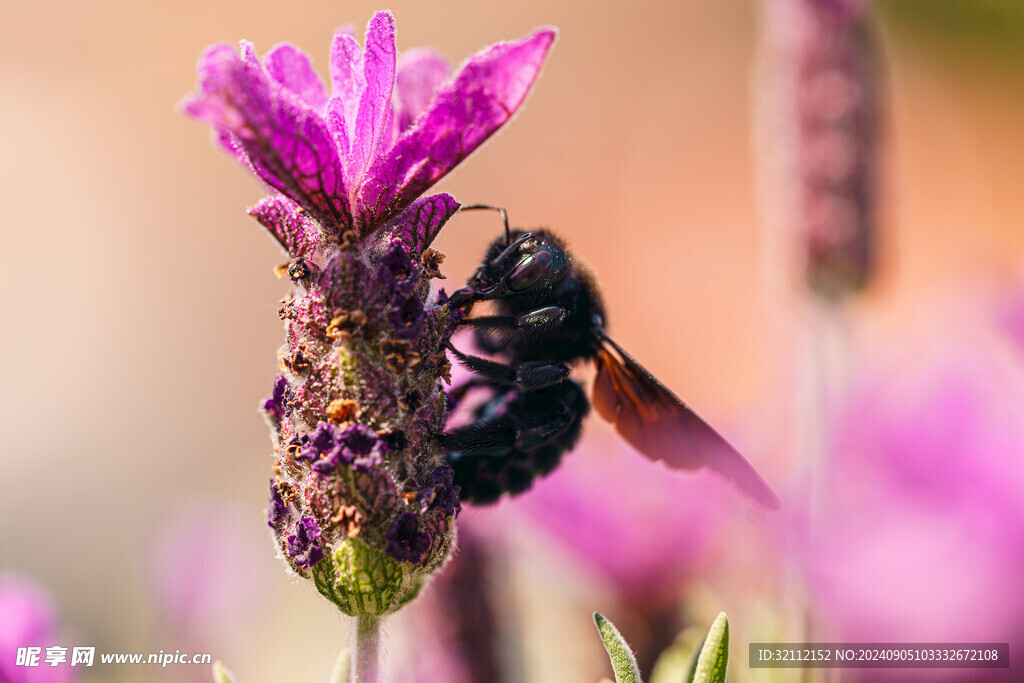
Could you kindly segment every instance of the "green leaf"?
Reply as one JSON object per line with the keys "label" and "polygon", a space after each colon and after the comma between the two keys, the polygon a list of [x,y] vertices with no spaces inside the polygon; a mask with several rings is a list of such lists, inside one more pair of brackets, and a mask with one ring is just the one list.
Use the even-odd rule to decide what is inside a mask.
{"label": "green leaf", "polygon": [[351,683],[352,679],[351,655],[348,649],[343,649],[339,654],[334,666],[329,683]]}
{"label": "green leaf", "polygon": [[595,612],[594,618],[603,641],[610,658],[615,676],[616,683],[642,683],[637,663],[633,653],[624,639],[614,625],[599,613]]}
{"label": "green leaf", "polygon": [[693,683],[702,649],[706,641],[706,635],[704,640],[703,638],[692,651],[686,670],[685,677],[682,679],[687,683]]}
{"label": "green leaf", "polygon": [[727,674],[729,639],[729,628],[727,616],[724,612],[720,612],[711,627],[698,656],[692,678],[693,683],[725,683]]}
{"label": "green leaf", "polygon": [[219,660],[213,663],[213,678],[215,683],[236,683],[236,679],[233,673],[225,667],[222,661]]}

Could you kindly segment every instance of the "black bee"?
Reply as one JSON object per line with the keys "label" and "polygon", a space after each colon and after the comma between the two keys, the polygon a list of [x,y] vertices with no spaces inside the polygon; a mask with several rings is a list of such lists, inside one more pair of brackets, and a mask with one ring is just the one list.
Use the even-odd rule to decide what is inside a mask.
{"label": "black bee", "polygon": [[455,356],[477,376],[452,394],[456,401],[475,385],[492,388],[493,396],[473,410],[474,421],[440,436],[464,501],[491,504],[505,492],[515,494],[527,490],[536,476],[549,473],[577,442],[590,404],[580,384],[570,378],[569,364],[583,359],[596,361],[597,373],[593,388],[593,403],[597,413],[612,423],[623,438],[648,458],[663,461],[672,468],[694,470],[707,466],[733,481],[745,493],[767,507],[779,508],[779,500],[755,470],[730,444],[611,339],[604,331],[605,310],[591,273],[568,253],[563,241],[549,231],[510,230],[504,209],[476,204],[462,208],[499,210],[504,220],[505,234],[491,243],[480,266],[464,287],[451,295],[450,304],[469,313],[476,302],[493,301],[493,315],[464,318],[463,324],[476,329],[479,346],[499,360],[467,355],[450,346]]}

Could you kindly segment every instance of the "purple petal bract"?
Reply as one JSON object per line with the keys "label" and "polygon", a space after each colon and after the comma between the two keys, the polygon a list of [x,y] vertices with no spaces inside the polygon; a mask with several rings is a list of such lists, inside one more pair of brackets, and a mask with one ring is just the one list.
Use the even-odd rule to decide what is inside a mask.
{"label": "purple petal bract", "polygon": [[367,28],[365,40],[366,47],[363,56],[363,69],[365,85],[359,97],[359,102],[348,160],[347,172],[353,186],[359,186],[367,169],[380,152],[385,138],[390,136],[391,100],[395,82],[396,62],[395,31],[394,20],[389,12],[378,12],[372,18]]}
{"label": "purple petal bract", "polygon": [[278,195],[265,198],[249,210],[249,214],[258,220],[277,240],[291,257],[303,257],[314,253],[321,240],[321,234],[315,222],[296,204],[288,198]]}
{"label": "purple petal bract", "polygon": [[290,44],[284,43],[275,46],[266,54],[264,60],[267,72],[279,83],[300,97],[302,101],[317,111],[322,111],[328,100],[328,95],[323,83],[312,67],[309,58],[301,50]]}
{"label": "purple petal bract", "polygon": [[[451,79],[446,61],[431,50],[414,50],[397,60],[394,18],[385,10],[370,18],[363,48],[347,28],[335,33],[330,54],[331,97],[305,53],[288,43],[275,46],[261,63],[250,43],[242,41],[240,54],[227,45],[215,45],[204,53],[199,61],[197,92],[184,101],[185,112],[213,127],[217,142],[274,189],[307,211],[324,235],[335,235],[352,228],[364,236],[390,230],[401,213],[510,119],[526,97],[556,36],[553,29],[541,29],[517,41],[496,44],[469,58]],[[426,224],[413,230],[425,247],[437,228]],[[282,228],[267,226],[284,243]]]}
{"label": "purple petal bract", "polygon": [[218,131],[232,134],[238,145],[247,155],[254,171],[266,182],[311,212],[325,226],[350,226],[352,221],[343,180],[341,162],[331,134],[322,118],[296,95],[272,79],[260,65],[250,45],[242,42],[242,58],[225,45],[214,46],[201,58],[199,68],[200,93],[185,103],[187,113],[210,124]]}
{"label": "purple petal bract", "polygon": [[453,80],[438,90],[430,107],[399,139],[389,153],[377,159],[370,169],[357,199],[358,210],[371,224],[385,220],[421,194],[456,166],[511,118],[522,102],[539,73],[545,57],[557,34],[553,29],[542,29],[519,41],[496,44],[476,54],[464,64]]}
{"label": "purple petal bract", "polygon": [[393,220],[390,230],[390,239],[398,241],[405,245],[409,254],[419,255],[430,245],[448,219],[459,209],[460,204],[446,192],[419,198],[406,208]]}
{"label": "purple petal bract", "polygon": [[419,115],[427,109],[433,98],[435,92],[448,77],[451,71],[447,60],[435,51],[421,48],[408,51],[399,58],[396,82],[397,87],[399,130],[403,132],[410,127]]}

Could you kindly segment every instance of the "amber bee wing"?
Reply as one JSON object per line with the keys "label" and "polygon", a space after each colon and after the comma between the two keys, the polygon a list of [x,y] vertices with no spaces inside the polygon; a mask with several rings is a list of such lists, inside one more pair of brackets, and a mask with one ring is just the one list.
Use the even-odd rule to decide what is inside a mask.
{"label": "amber bee wing", "polygon": [[734,482],[741,491],[763,505],[773,509],[780,508],[779,499],[743,456],[676,396],[603,332],[598,330],[603,342],[596,359],[597,372],[592,393],[592,402],[598,414],[613,424],[624,439],[648,458],[663,461],[673,469],[695,470],[706,466]]}

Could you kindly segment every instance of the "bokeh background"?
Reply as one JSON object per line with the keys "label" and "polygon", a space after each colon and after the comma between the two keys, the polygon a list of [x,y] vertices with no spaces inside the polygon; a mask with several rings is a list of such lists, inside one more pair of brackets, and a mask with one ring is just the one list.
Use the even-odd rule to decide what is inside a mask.
{"label": "bokeh background", "polygon": [[[797,680],[796,671],[758,672],[746,668],[746,642],[782,640],[1024,641],[1020,578],[1024,573],[1024,434],[1020,425],[1024,383],[1024,205],[1020,190],[1024,135],[1024,11],[1011,4],[877,1],[869,17],[877,49],[880,129],[877,225],[880,265],[871,287],[822,324],[820,310],[775,258],[789,236],[775,231],[762,160],[775,152],[755,135],[764,89],[761,11],[754,1],[429,3],[395,0],[399,48],[432,45],[457,62],[484,45],[553,23],[562,33],[542,76],[518,117],[439,186],[464,201],[502,204],[516,225],[556,227],[600,275],[614,337],[742,449],[785,500],[783,513],[763,515],[709,474],[678,475],[643,460],[594,418],[586,442],[536,491],[493,510],[463,512],[465,550],[451,573],[390,625],[389,661],[413,680],[592,681],[610,672],[590,616],[597,609],[615,621],[648,665],[680,628],[708,625],[720,608],[733,619],[736,681]],[[340,24],[362,26],[379,6],[371,3],[107,2],[5,2],[0,30],[0,210],[4,244],[0,475],[0,566],[8,593],[30,581],[49,596],[52,620],[32,637],[107,652],[208,651],[246,681],[324,681],[346,636],[347,621],[307,586],[292,583],[275,557],[262,516],[271,461],[268,430],[255,408],[272,381],[282,329],[275,310],[288,285],[271,271],[285,257],[244,211],[264,194],[261,186],[212,145],[206,128],[181,116],[175,105],[194,85],[194,60],[208,43],[248,38],[261,53],[285,39],[303,47],[324,74],[330,37]],[[455,217],[438,240],[450,284],[467,276],[500,225],[490,214]],[[206,667],[97,666],[78,673],[82,681],[208,681]],[[491,662],[469,664],[456,643],[468,632]],[[20,611],[0,603],[0,622],[10,634]]]}

